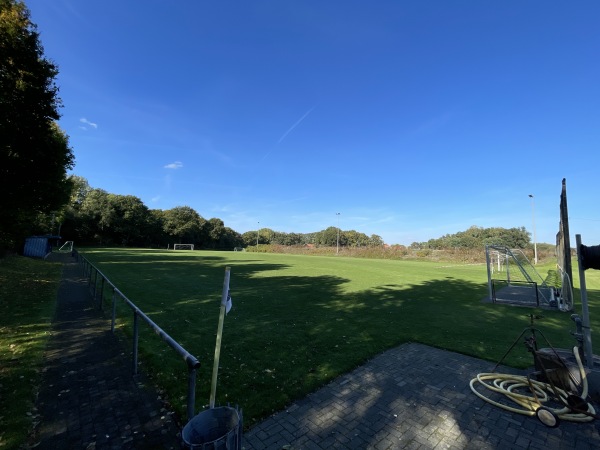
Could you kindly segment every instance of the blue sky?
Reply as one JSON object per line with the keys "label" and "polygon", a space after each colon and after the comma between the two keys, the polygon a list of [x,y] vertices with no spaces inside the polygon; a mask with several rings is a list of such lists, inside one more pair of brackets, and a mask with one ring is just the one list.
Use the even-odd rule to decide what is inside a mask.
{"label": "blue sky", "polygon": [[60,126],[68,133],[76,158],[75,174],[86,178],[92,187],[138,196],[152,210],[188,205],[207,219],[217,217],[239,233],[265,227],[284,232],[312,232],[335,226],[381,236],[388,244],[407,244],[465,230],[472,225],[484,227],[525,227],[532,233],[534,218],[537,241],[553,243],[558,229],[561,180],[566,177],[572,242],[579,233],[587,245],[600,244],[599,182],[600,104],[600,3],[593,1],[372,1],[124,1],[28,0],[46,55],[59,65],[58,85],[64,105]]}

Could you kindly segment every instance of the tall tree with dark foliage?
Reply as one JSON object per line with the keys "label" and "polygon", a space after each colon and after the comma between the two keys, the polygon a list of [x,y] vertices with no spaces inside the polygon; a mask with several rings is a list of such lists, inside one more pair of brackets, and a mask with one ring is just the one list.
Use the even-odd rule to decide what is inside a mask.
{"label": "tall tree with dark foliage", "polygon": [[74,165],[74,157],[66,135],[57,125],[61,103],[55,79],[58,73],[57,66],[45,57],[36,25],[31,22],[29,11],[23,2],[16,0],[0,0],[0,250],[15,249],[21,245],[25,236],[33,229],[36,216],[42,213],[51,213],[59,209],[69,200],[71,185],[66,172]]}

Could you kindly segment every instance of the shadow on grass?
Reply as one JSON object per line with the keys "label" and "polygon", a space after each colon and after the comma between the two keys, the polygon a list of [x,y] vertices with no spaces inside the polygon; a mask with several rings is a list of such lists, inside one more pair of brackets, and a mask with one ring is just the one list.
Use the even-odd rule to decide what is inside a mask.
{"label": "shadow on grass", "polygon": [[[230,265],[234,274],[231,284],[234,309],[226,318],[221,355],[217,403],[236,402],[243,407],[247,425],[253,424],[386,350],[407,342],[417,342],[485,359],[493,366],[529,323],[527,316],[533,309],[487,304],[480,301],[487,293],[487,285],[452,277],[424,280],[419,282],[387,284],[356,292],[345,289],[349,279],[328,273],[311,276],[286,275],[289,266],[258,259],[235,260],[211,256],[203,257],[149,253],[141,262],[136,251],[126,258],[115,258],[108,255],[100,267],[132,300],[140,305],[157,323],[204,363],[198,375],[197,405],[205,404],[208,398],[224,263]],[[145,359],[150,362],[160,383],[167,388],[175,406],[184,410],[185,375],[179,360],[170,364],[169,350],[147,330],[140,340]],[[543,311],[545,318],[539,325],[555,346],[564,347],[573,344],[568,332],[572,327],[567,314]],[[531,357],[520,346],[506,362],[521,367],[531,366]],[[134,270],[120,270],[124,261]]]}

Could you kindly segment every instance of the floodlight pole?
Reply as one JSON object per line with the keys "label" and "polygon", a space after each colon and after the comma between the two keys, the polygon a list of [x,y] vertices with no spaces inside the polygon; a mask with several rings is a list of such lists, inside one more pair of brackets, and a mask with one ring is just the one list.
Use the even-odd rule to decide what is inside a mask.
{"label": "floodlight pole", "polygon": [[534,197],[532,194],[529,194],[530,199],[531,197],[532,211],[533,235],[534,243],[534,264],[537,264],[538,260],[537,250],[536,235],[535,218]]}
{"label": "floodlight pole", "polygon": [[337,237],[336,254],[339,254],[339,238],[340,232],[339,223],[339,219],[340,213],[338,212],[336,213],[337,219]]}

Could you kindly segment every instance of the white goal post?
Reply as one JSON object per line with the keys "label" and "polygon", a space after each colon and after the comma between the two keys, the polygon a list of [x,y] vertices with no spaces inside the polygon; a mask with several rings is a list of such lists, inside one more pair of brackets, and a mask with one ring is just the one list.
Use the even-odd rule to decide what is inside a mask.
{"label": "white goal post", "polygon": [[73,241],[67,241],[57,250],[60,252],[72,252],[73,250]]}
{"label": "white goal post", "polygon": [[194,250],[194,244],[174,244],[173,249],[174,250]]}

